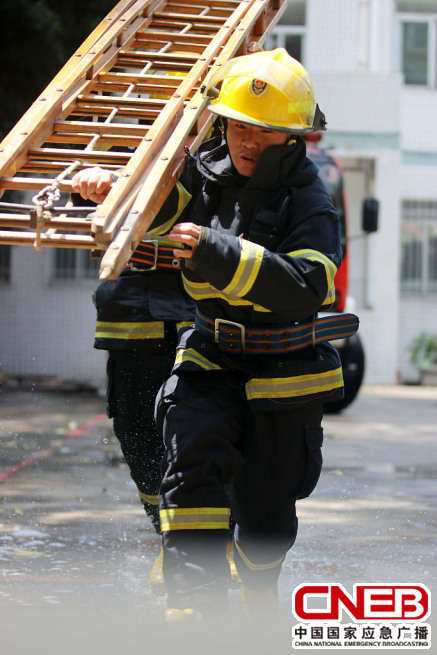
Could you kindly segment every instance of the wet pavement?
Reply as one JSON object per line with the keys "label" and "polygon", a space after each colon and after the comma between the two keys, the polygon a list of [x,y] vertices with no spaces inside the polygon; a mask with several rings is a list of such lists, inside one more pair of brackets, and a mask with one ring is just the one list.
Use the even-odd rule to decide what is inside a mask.
{"label": "wet pavement", "polygon": [[[140,504],[105,411],[104,399],[91,391],[41,390],[37,385],[30,388],[0,388],[0,622],[2,655],[32,653],[119,653],[123,651],[173,653],[176,647],[161,619],[165,598],[150,589],[149,574],[161,546]],[[265,639],[243,640],[248,652],[280,655],[291,652],[291,626],[296,622],[291,612],[291,591],[301,583],[341,583],[351,594],[354,583],[424,583],[433,592],[436,586],[437,504],[437,388],[405,387],[365,387],[354,404],[341,414],[325,416],[324,471],[314,495],[298,504],[300,527],[296,544],[287,556],[280,581],[280,627]],[[218,652],[240,653],[243,649],[232,633],[232,617],[224,629],[217,632],[214,644]],[[178,643],[178,652],[211,653],[213,644],[198,638]],[[231,614],[235,613],[238,589],[230,590]]]}

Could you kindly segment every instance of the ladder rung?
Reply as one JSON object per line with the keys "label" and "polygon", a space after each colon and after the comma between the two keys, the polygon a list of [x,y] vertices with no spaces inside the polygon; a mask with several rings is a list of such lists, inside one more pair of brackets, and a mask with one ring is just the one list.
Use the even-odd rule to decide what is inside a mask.
{"label": "ladder rung", "polygon": [[205,47],[210,42],[211,37],[195,34],[185,34],[178,32],[165,31],[163,30],[157,31],[149,30],[146,32],[138,33],[135,39],[135,43],[140,45],[154,43],[157,41],[171,42],[179,45]]}
{"label": "ladder rung", "polygon": [[109,124],[90,121],[58,121],[54,123],[54,131],[68,131],[72,133],[76,132],[94,134],[109,134],[123,136],[137,136],[141,138],[147,134],[148,126],[128,123],[117,123],[113,122]]}
{"label": "ladder rung", "polygon": [[207,26],[213,29],[215,29],[223,24],[227,20],[227,16],[219,17],[212,16],[208,14],[204,16],[193,13],[184,13],[158,12],[154,15],[158,20],[163,19],[171,21],[181,21],[185,20],[192,24],[195,29],[198,26]]}
{"label": "ladder rung", "polygon": [[76,159],[80,160],[82,159],[90,162],[96,159],[101,160],[108,160],[108,162],[119,163],[119,165],[125,164],[131,153],[125,153],[113,151],[96,151],[98,150],[89,151],[69,149],[41,148],[29,150],[29,160],[32,161],[34,159],[41,160],[45,160],[57,158],[61,160],[75,161]]}
{"label": "ladder rung", "polygon": [[[108,147],[109,150],[111,147],[120,148],[136,148],[142,141],[142,136],[125,136],[115,135],[108,129],[106,134],[99,136],[99,146]],[[72,145],[75,144],[88,145],[93,137],[89,133],[71,132],[61,132],[57,131],[47,139],[46,143],[52,143]]]}
{"label": "ladder rung", "polygon": [[[90,232],[91,230],[91,219],[83,219],[71,217],[67,218],[52,218],[45,221],[44,229],[53,229],[60,230]],[[31,220],[29,216],[16,215],[5,213],[0,213],[0,221],[2,226],[7,227],[13,227],[27,229],[31,229]]]}
{"label": "ladder rung", "polygon": [[[20,172],[31,174],[35,173],[39,174],[56,175],[63,173],[67,164],[73,163],[73,159],[72,161],[50,161],[29,161],[25,163]],[[112,163],[102,160],[96,160],[90,164],[84,157],[82,163],[82,168],[88,168],[91,166],[103,166],[108,169],[115,171],[120,168],[120,163]]]}
{"label": "ladder rung", "polygon": [[[96,249],[97,245],[93,237],[86,235],[50,234],[42,233],[40,234],[41,246],[46,246],[62,248],[79,248]],[[0,231],[0,244],[7,245],[34,245],[37,236],[37,232],[33,233],[9,231]]]}
{"label": "ladder rung", "polygon": [[138,108],[145,109],[143,108],[157,109],[158,112],[165,106],[166,102],[164,99],[160,99],[138,98],[134,97],[124,98],[115,96],[101,95],[83,95],[79,96],[77,105],[79,108],[83,105],[90,105],[107,107],[111,108],[118,107]]}
{"label": "ladder rung", "polygon": [[[125,117],[126,118],[142,120],[153,121],[158,117],[160,113],[158,109],[147,108],[118,107],[117,116],[121,118]],[[96,116],[100,118],[110,117],[113,107],[109,106],[97,106],[96,104],[90,105],[81,104],[72,110],[71,116]]]}

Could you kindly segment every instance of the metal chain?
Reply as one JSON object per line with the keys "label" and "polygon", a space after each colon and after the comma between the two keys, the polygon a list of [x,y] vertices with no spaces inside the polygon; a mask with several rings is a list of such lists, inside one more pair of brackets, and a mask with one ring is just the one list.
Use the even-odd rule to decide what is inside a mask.
{"label": "metal chain", "polygon": [[75,161],[55,178],[51,184],[45,187],[36,195],[31,199],[37,206],[37,212],[38,208],[47,210],[52,207],[55,203],[59,201],[61,194],[59,187],[60,182],[68,175],[78,168],[82,162],[79,161]]}

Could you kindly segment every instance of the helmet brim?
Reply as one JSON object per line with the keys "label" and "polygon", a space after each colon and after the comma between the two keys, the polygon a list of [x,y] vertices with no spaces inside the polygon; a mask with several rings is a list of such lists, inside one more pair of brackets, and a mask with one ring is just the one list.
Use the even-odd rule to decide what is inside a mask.
{"label": "helmet brim", "polygon": [[[223,103],[217,102],[212,106],[211,102],[206,106],[209,111],[225,118],[241,122],[271,130],[290,134],[303,135],[311,133],[315,131],[326,130],[326,126],[315,127],[317,112],[315,118],[313,126],[305,128],[289,125],[283,126],[264,122],[256,120],[245,114],[231,109]],[[322,114],[319,109],[320,114]]]}

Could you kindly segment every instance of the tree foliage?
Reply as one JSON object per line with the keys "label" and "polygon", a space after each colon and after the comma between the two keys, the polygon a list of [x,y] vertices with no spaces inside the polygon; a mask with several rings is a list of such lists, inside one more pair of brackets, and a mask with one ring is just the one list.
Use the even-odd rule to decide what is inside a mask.
{"label": "tree foliage", "polygon": [[97,25],[117,3],[117,0],[70,0],[64,3],[57,0],[0,0],[0,23],[2,27],[2,36],[0,44],[0,96],[2,100],[0,107],[0,140],[6,135],[70,57]]}

